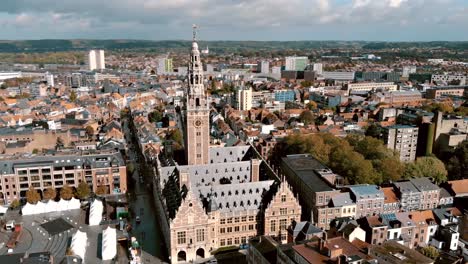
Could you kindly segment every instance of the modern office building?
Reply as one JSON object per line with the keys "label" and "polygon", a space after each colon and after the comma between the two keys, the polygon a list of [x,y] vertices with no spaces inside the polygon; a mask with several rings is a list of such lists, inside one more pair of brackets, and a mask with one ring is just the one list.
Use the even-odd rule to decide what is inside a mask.
{"label": "modern office building", "polygon": [[275,101],[283,102],[287,102],[288,101],[292,102],[296,101],[296,94],[294,90],[276,90],[275,92],[274,90],[274,95]]}
{"label": "modern office building", "polygon": [[42,192],[49,187],[60,189],[66,184],[76,188],[80,182],[84,181],[89,184],[92,190],[96,191],[99,186],[105,186],[108,193],[125,193],[127,189],[126,167],[125,162],[121,154],[117,152],[90,154],[80,153],[71,154],[60,154],[19,158],[15,156],[13,157],[0,160],[0,191],[6,204],[16,199],[24,198],[27,191],[31,185],[42,193]]}
{"label": "modern office building", "polygon": [[171,73],[174,71],[173,66],[173,62],[172,58],[163,57],[157,59],[157,73],[160,74]]}
{"label": "modern office building", "polygon": [[323,64],[321,63],[314,63],[313,66],[313,71],[318,74],[319,74],[319,75],[323,73]]}
{"label": "modern office building", "polygon": [[306,57],[286,57],[285,60],[285,70],[288,71],[303,71],[306,67],[308,63],[308,58]]}
{"label": "modern office building", "polygon": [[105,69],[105,57],[104,50],[91,50],[90,52],[89,50],[88,59],[89,69],[90,71],[97,70],[101,70]]}
{"label": "modern office building", "polygon": [[250,110],[252,107],[252,88],[250,87],[239,87],[236,92],[235,95],[235,101],[236,109],[241,111],[246,110]]}
{"label": "modern office building", "polygon": [[385,143],[388,148],[393,150],[399,153],[400,160],[405,162],[414,161],[416,157],[416,152],[418,137],[419,128],[417,127],[406,125],[394,125],[396,126],[384,127],[383,130],[383,138]]}
{"label": "modern office building", "polygon": [[463,97],[468,87],[458,86],[450,86],[446,87],[434,87],[426,90],[426,98],[431,99],[439,99],[443,97],[453,96],[458,97]]}
{"label": "modern office building", "polygon": [[457,74],[433,74],[431,77],[431,83],[437,83],[437,85],[448,85],[452,84],[461,85],[466,85],[466,77],[465,75]]}
{"label": "modern office building", "polygon": [[323,71],[322,73],[322,77],[325,79],[327,79],[344,82],[349,82],[354,80],[355,78],[355,72],[346,72],[332,71],[334,72],[328,71]]}
{"label": "modern office building", "polygon": [[372,91],[394,91],[398,90],[398,86],[392,82],[363,82],[361,83],[347,83],[346,87],[348,94],[353,94],[364,93]]}
{"label": "modern office building", "polygon": [[263,61],[259,61],[257,67],[257,72],[265,74],[268,74],[270,71],[269,66],[269,62],[267,61],[261,60]]}
{"label": "modern office building", "polygon": [[402,72],[402,77],[407,78],[409,78],[410,74],[412,74],[416,73],[417,69],[417,67],[415,66],[404,66]]}

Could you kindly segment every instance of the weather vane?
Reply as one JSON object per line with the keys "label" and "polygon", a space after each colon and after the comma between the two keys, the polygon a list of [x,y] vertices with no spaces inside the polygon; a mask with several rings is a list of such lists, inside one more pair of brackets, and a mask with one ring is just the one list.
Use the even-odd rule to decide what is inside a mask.
{"label": "weather vane", "polygon": [[193,31],[193,41],[196,41],[197,30],[198,26],[195,24],[192,25]]}

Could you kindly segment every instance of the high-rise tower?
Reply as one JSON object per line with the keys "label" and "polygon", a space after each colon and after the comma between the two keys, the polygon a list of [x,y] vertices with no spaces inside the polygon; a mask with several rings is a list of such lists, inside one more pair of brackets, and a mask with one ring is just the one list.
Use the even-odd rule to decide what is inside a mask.
{"label": "high-rise tower", "polygon": [[209,132],[209,104],[203,82],[203,67],[201,62],[200,53],[196,38],[196,31],[197,27],[194,24],[193,29],[193,38],[190,62],[189,64],[188,79],[189,83],[187,95],[186,110],[185,143],[186,157],[188,165],[201,164],[208,164],[209,156],[210,135]]}

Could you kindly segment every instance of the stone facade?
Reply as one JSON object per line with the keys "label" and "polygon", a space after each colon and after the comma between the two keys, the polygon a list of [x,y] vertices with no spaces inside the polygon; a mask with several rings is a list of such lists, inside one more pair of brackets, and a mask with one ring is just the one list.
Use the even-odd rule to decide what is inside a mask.
{"label": "stone facade", "polygon": [[292,188],[283,181],[281,184],[279,189],[268,206],[265,211],[265,227],[264,234],[269,236],[281,238],[280,239],[282,243],[287,243],[287,229],[292,221],[300,221],[301,212],[301,208],[297,201],[297,200],[292,191]]}

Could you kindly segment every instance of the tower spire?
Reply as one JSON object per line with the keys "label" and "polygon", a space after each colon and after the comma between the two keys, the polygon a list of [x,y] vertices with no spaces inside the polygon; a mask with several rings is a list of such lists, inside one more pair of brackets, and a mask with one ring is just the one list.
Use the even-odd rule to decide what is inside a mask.
{"label": "tower spire", "polygon": [[197,40],[197,30],[198,26],[195,24],[192,25],[193,31],[193,42],[196,42]]}

